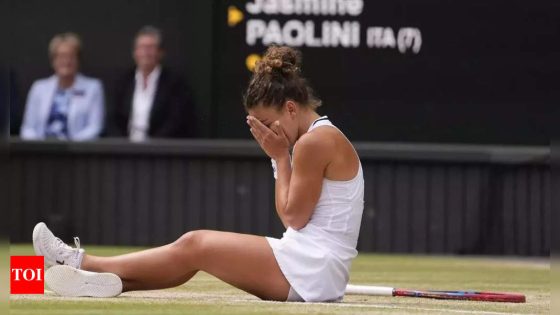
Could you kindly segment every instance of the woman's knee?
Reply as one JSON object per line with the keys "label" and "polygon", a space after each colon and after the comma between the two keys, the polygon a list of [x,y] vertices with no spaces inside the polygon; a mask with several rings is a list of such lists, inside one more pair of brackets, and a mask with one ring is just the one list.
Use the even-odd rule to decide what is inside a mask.
{"label": "woman's knee", "polygon": [[203,253],[203,245],[204,231],[191,231],[184,234],[180,237],[174,242],[170,244],[171,253],[173,256],[173,260],[181,263],[182,265],[186,266],[188,265],[193,268],[197,268],[199,260]]}
{"label": "woman's knee", "polygon": [[186,250],[190,252],[194,252],[200,250],[203,244],[204,235],[206,231],[202,230],[196,230],[194,231],[190,231],[184,234],[174,242],[170,245],[175,248],[181,250]]}

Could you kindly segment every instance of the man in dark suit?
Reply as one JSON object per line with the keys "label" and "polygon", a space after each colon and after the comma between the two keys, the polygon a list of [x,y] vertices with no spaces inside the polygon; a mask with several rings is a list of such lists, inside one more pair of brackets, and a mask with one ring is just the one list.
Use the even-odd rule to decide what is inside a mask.
{"label": "man in dark suit", "polygon": [[145,26],[137,34],[134,42],[133,57],[137,67],[128,73],[119,83],[115,93],[116,98],[113,123],[116,135],[129,137],[130,141],[142,141],[152,138],[169,138],[190,137],[194,135],[194,128],[195,118],[192,114],[194,110],[189,90],[184,80],[179,76],[160,64],[164,54],[162,33],[156,28],[151,26]]}

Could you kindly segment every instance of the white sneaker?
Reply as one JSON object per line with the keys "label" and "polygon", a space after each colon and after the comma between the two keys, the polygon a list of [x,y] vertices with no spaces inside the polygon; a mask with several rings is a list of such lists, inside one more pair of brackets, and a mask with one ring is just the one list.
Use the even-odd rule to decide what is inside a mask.
{"label": "white sneaker", "polygon": [[45,282],[50,289],[59,295],[73,297],[98,297],[102,298],[109,297],[114,297],[122,293],[122,281],[116,274],[110,273],[98,273],[81,270],[65,265],[58,265],[48,269],[45,274]]}
{"label": "white sneaker", "polygon": [[33,245],[36,255],[40,256],[44,256],[45,264],[47,268],[54,265],[68,265],[78,269],[80,268],[83,257],[85,253],[85,250],[80,248],[80,241],[78,237],[74,237],[76,248],[73,248],[67,245],[53,234],[47,227],[45,223],[41,222],[35,226],[33,233]]}

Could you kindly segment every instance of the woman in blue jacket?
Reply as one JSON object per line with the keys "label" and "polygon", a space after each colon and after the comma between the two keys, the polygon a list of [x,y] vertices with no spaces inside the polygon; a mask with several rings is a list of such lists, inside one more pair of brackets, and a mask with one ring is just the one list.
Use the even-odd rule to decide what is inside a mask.
{"label": "woman in blue jacket", "polygon": [[21,138],[28,140],[38,140],[50,138],[65,140],[83,141],[97,138],[103,128],[104,112],[104,96],[102,84],[99,80],[87,77],[78,72],[81,47],[81,42],[78,36],[72,33],[65,33],[54,36],[49,45],[49,55],[54,72],[52,76],[34,82],[28,95],[23,121],[20,134]]}

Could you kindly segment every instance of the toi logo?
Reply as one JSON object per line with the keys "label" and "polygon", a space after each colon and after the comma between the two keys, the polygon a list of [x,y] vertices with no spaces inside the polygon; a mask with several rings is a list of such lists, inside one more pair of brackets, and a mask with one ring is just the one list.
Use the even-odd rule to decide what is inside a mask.
{"label": "toi logo", "polygon": [[44,256],[10,256],[11,273],[10,276],[11,294],[44,294]]}

